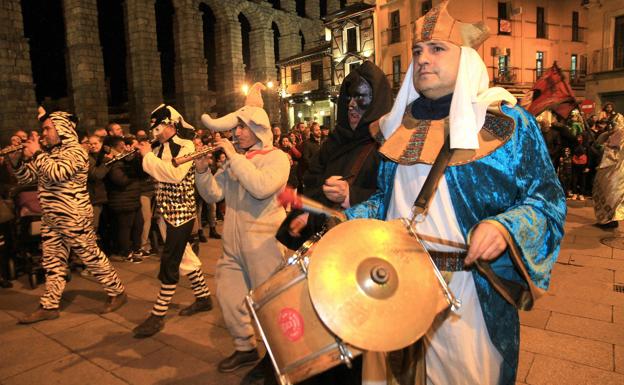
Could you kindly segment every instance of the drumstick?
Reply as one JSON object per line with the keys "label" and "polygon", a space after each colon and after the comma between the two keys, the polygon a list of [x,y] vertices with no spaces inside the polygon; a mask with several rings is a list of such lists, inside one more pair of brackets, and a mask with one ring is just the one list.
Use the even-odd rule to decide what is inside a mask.
{"label": "drumstick", "polygon": [[280,204],[285,207],[289,204],[294,208],[317,214],[324,215],[330,217],[336,217],[344,220],[345,218],[344,214],[340,211],[328,207],[319,202],[296,193],[294,189],[286,187],[283,192],[278,195],[277,199]]}

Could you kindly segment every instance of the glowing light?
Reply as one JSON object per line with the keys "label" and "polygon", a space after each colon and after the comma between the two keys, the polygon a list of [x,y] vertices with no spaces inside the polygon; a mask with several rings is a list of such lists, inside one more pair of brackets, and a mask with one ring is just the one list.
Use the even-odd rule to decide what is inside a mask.
{"label": "glowing light", "polygon": [[300,119],[303,115],[302,112],[298,112],[297,115]]}
{"label": "glowing light", "polygon": [[307,100],[306,103],[306,105],[311,106],[312,105],[312,101],[311,100]]}
{"label": "glowing light", "polygon": [[266,84],[269,89],[272,89],[274,85],[275,84],[271,81],[268,81],[267,84]]}
{"label": "glowing light", "polygon": [[247,95],[249,91],[249,85],[247,84],[243,84],[241,88],[242,93],[245,95]]}
{"label": "glowing light", "polygon": [[320,116],[324,116],[325,115],[325,111],[322,110],[318,113],[320,113]]}

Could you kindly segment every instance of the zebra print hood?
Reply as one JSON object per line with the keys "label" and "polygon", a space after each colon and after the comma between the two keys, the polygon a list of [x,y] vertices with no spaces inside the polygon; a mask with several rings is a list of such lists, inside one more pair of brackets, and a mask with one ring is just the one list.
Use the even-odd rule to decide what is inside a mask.
{"label": "zebra print hood", "polygon": [[79,145],[79,141],[78,136],[76,132],[76,125],[79,119],[74,115],[66,112],[60,111],[51,112],[47,117],[51,119],[53,123],[61,142],[60,146],[65,146],[77,144]]}

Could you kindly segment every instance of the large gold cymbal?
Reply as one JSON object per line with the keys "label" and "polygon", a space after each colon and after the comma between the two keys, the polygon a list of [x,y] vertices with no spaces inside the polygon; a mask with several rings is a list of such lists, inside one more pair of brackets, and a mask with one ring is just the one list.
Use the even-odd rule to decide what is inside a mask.
{"label": "large gold cymbal", "polygon": [[400,349],[416,341],[428,330],[436,314],[447,306],[441,287],[435,276],[430,260],[418,241],[411,236],[399,220],[386,222],[373,219],[357,219],[342,223],[331,229],[316,243],[308,268],[308,281],[311,300],[320,318],[329,329],[346,342],[360,348],[375,351],[388,351]]}

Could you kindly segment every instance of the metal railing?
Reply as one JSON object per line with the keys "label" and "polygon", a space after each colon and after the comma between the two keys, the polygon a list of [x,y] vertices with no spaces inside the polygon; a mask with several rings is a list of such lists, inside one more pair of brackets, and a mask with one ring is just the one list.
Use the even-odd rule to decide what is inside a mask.
{"label": "metal railing", "polygon": [[616,50],[612,47],[592,51],[588,61],[588,72],[589,74],[593,73],[611,71],[624,69],[624,47]]}
{"label": "metal railing", "polygon": [[515,67],[506,67],[502,68],[496,67],[490,67],[493,71],[493,77],[492,81],[496,84],[512,84],[517,82],[519,68]]}

